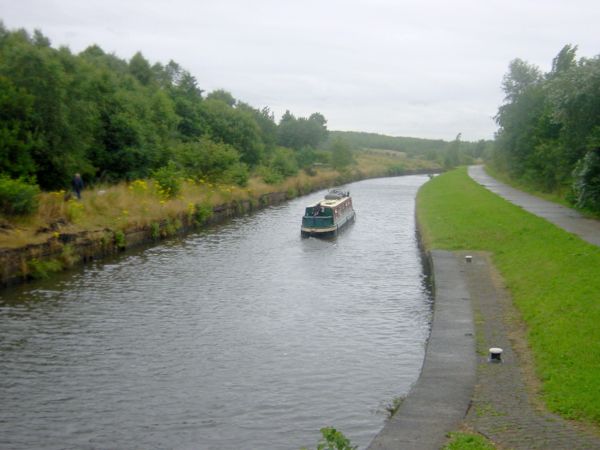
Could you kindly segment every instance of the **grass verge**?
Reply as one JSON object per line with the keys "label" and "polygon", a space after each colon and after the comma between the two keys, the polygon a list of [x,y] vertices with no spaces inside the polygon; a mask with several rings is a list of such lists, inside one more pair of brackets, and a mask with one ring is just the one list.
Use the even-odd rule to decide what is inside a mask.
{"label": "grass verge", "polygon": [[486,190],[468,177],[465,169],[459,169],[435,178],[422,187],[417,198],[417,213],[425,245],[429,249],[492,251],[494,263],[502,275],[528,328],[528,340],[534,354],[536,371],[543,385],[542,394],[549,409],[569,418],[600,424],[600,326],[600,249],[517,207]]}
{"label": "grass verge", "polygon": [[475,434],[459,432],[450,433],[450,441],[443,448],[443,450],[494,450],[497,448],[482,436]]}

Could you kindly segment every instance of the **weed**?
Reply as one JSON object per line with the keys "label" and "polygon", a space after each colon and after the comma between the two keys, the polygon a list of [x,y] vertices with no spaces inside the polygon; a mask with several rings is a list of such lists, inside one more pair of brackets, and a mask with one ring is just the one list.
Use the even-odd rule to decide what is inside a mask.
{"label": "weed", "polygon": [[197,205],[195,215],[195,220],[199,225],[203,225],[212,217],[213,213],[213,207],[209,204],[204,203]]}
{"label": "weed", "polygon": [[[353,446],[348,438],[341,432],[332,427],[325,427],[320,430],[322,438],[317,445],[317,450],[354,450],[358,448],[357,446]],[[306,450],[304,447],[302,450]]]}
{"label": "weed", "polygon": [[72,267],[80,260],[72,244],[64,244],[59,260],[61,264],[64,268],[68,268]]}
{"label": "weed", "polygon": [[450,440],[443,450],[494,450],[495,446],[481,435],[469,433],[458,432],[449,433]]}
{"label": "weed", "polygon": [[151,225],[151,236],[153,240],[158,240],[160,237],[160,227],[159,223],[155,222],[152,222]]}
{"label": "weed", "polygon": [[395,413],[396,413],[406,397],[404,396],[398,396],[393,398],[391,403],[388,403],[385,407],[386,410],[388,414],[388,418],[389,418],[393,417]]}
{"label": "weed", "polygon": [[114,242],[117,248],[122,249],[126,248],[126,238],[124,232],[120,230],[118,230],[114,232]]}
{"label": "weed", "polygon": [[79,200],[72,199],[67,202],[66,209],[67,217],[70,222],[75,223],[80,222],[84,214],[84,205]]}
{"label": "weed", "polygon": [[62,270],[62,266],[59,261],[53,259],[47,260],[42,260],[34,258],[27,262],[27,271],[29,275],[33,278],[40,279],[44,279],[48,278],[50,273],[59,272]]}

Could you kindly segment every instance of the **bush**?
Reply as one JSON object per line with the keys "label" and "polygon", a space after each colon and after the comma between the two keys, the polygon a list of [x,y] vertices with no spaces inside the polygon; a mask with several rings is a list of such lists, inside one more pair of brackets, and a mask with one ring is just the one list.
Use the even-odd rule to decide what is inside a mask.
{"label": "bush", "polygon": [[0,175],[0,213],[7,215],[20,215],[31,214],[37,211],[38,205],[38,197],[40,193],[39,187],[31,181],[23,178],[16,179],[12,179],[5,175]]}
{"label": "bush", "polygon": [[184,170],[187,176],[197,179],[207,178],[209,180],[214,182],[220,179],[226,172],[230,171],[234,172],[242,170],[240,163],[240,153],[232,146],[224,143],[214,142],[207,137],[202,137],[198,141],[182,143],[174,148],[174,155],[177,162]]}
{"label": "bush", "polygon": [[249,173],[248,166],[243,163],[236,163],[226,170],[223,176],[223,181],[227,183],[233,183],[244,188],[247,184],[249,179]]}
{"label": "bush", "polygon": [[269,167],[262,166],[257,169],[257,174],[262,178],[265,183],[270,184],[276,184],[280,182],[284,179],[283,175],[277,171]]}
{"label": "bush", "polygon": [[181,174],[174,162],[170,161],[167,166],[162,167],[152,173],[153,180],[158,184],[160,196],[166,198],[175,198],[181,191]]}
{"label": "bush", "polygon": [[285,177],[296,175],[298,171],[298,164],[294,153],[292,150],[281,147],[277,147],[274,151],[273,157],[271,161],[270,166],[273,170],[279,173]]}
{"label": "bush", "polygon": [[574,178],[573,189],[575,205],[578,207],[588,209],[595,211],[600,211],[600,147],[586,153],[584,158],[578,162],[574,171]]}
{"label": "bush", "polygon": [[196,205],[195,212],[195,219],[198,224],[202,225],[212,217],[213,213],[213,207],[209,204],[200,204]]}
{"label": "bush", "polygon": [[346,169],[350,165],[355,163],[352,151],[348,143],[344,140],[337,138],[331,146],[331,163],[334,168],[339,171]]}

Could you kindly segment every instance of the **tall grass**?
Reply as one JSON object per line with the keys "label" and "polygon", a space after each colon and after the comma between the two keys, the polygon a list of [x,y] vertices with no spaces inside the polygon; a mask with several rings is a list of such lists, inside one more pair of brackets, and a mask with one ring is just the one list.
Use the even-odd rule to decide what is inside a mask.
{"label": "tall grass", "polygon": [[399,160],[407,170],[421,168],[433,163],[407,159],[402,155],[373,152],[359,152],[356,157],[358,164],[343,174],[327,167],[316,169],[309,175],[303,171],[276,184],[267,184],[258,176],[252,177],[246,187],[213,183],[206,181],[183,180],[180,193],[174,198],[169,198],[153,180],[139,180],[107,186],[99,186],[84,191],[81,201],[65,199],[65,191],[41,193],[39,197],[39,207],[36,213],[26,216],[0,219],[0,248],[12,248],[45,241],[61,233],[100,229],[125,230],[137,227],[150,226],[165,219],[173,219],[186,212],[191,214],[201,205],[205,207],[249,199],[258,199],[261,195],[272,192],[286,192],[290,197],[317,187],[330,186],[341,181],[389,174],[389,168],[397,165]]}
{"label": "tall grass", "polygon": [[488,191],[470,179],[463,168],[435,178],[422,187],[417,197],[417,211],[426,247],[453,250],[482,250],[492,252],[494,262],[501,273],[528,328],[528,339],[534,355],[537,373],[543,384],[543,396],[549,408],[569,419],[584,419],[600,425],[600,249],[513,205]]}

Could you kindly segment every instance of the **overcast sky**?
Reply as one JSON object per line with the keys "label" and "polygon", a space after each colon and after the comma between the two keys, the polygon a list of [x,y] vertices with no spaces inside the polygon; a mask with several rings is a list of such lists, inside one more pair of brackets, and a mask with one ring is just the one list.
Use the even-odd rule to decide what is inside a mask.
{"label": "overcast sky", "polygon": [[255,107],[270,106],[278,119],[287,108],[298,117],[320,112],[327,118],[329,129],[365,131],[400,136],[452,139],[461,131],[465,140],[492,138],[496,128],[493,117],[502,101],[501,81],[511,60],[518,57],[548,71],[553,58],[565,44],[579,45],[578,56],[593,57],[600,53],[600,2],[596,0],[470,0],[437,1],[377,0],[169,0],[0,0],[0,18],[8,29],[40,29],[56,47],[64,45],[78,53],[93,43],[125,60],[139,50],[152,63],[174,60],[196,77],[200,87],[206,91],[222,88]]}

